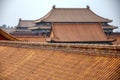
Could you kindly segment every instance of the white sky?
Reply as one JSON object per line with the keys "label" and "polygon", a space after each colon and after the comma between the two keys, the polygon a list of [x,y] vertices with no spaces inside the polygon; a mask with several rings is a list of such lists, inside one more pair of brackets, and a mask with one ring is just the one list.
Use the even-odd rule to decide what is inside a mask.
{"label": "white sky", "polygon": [[91,10],[95,12],[97,14],[105,18],[108,18],[113,20],[113,22],[109,24],[114,25],[119,27],[119,29],[118,29],[114,31],[119,31],[120,33],[120,14],[119,7],[120,7],[119,4],[120,0],[0,0],[0,25],[5,24],[12,26],[16,26],[18,23],[19,18],[25,19],[32,20],[38,19],[47,14],[47,11],[48,13],[50,9],[51,11],[52,6],[55,5],[57,6],[55,7],[62,8],[60,7],[67,8],[86,8],[86,5],[89,5]]}

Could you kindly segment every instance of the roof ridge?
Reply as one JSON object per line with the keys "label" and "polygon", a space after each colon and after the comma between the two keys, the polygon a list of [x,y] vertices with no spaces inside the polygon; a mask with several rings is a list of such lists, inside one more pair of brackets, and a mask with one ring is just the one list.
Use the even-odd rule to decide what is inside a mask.
{"label": "roof ridge", "polygon": [[37,23],[40,22],[46,18],[52,13],[54,9],[52,8],[46,15],[34,21]]}
{"label": "roof ridge", "polygon": [[74,10],[79,9],[89,9],[87,8],[52,8],[46,15],[41,18],[37,20],[34,21],[39,22],[41,19],[41,21],[46,19],[55,11],[53,10],[62,9],[67,9],[65,10],[72,9]]}
{"label": "roof ridge", "polygon": [[[93,12],[89,7],[85,8],[57,8],[53,7],[46,15],[39,19],[34,22],[38,23],[42,21],[49,22],[55,22],[55,19],[57,19],[56,22],[59,21],[57,22],[61,21],[59,22],[66,21],[70,22],[70,20],[69,20],[68,19],[72,18],[70,19],[73,19],[75,22],[77,22],[74,20],[77,20],[77,18],[79,23],[81,21],[82,22],[83,21],[84,22],[86,20],[88,22],[94,22],[92,21],[97,22],[112,22],[112,20],[102,17]],[[80,13],[82,10],[82,15],[84,16],[86,15],[83,15],[83,13],[87,13],[86,14],[88,13],[88,16],[91,15],[92,17],[90,17],[91,19],[91,20],[88,18],[84,17],[85,19],[81,20],[82,19],[78,19],[77,16],[76,19],[74,18],[76,17],[73,18],[73,17],[66,15],[64,17],[65,12],[66,11],[68,11],[71,10],[71,14],[75,13],[74,12],[75,10],[75,12],[80,14]],[[61,12],[58,13],[56,12],[60,11],[62,12],[62,14],[59,13]],[[71,21],[72,23],[74,21],[71,20]],[[95,17],[93,19],[91,18],[93,17]],[[60,15],[62,16],[63,17],[60,17]],[[69,13],[70,12],[68,12],[65,13]],[[59,16],[57,16],[58,14],[59,14]],[[52,14],[52,19],[51,17]],[[81,15],[76,15],[79,16]],[[68,18],[65,17],[67,16]],[[62,18],[63,18],[62,20],[61,18]],[[65,20],[63,19],[66,18],[65,19]]]}
{"label": "roof ridge", "polygon": [[34,20],[20,20],[23,21],[36,21]]}
{"label": "roof ridge", "polygon": [[89,9],[87,8],[53,8],[56,9],[75,9],[73,10],[78,9]]}

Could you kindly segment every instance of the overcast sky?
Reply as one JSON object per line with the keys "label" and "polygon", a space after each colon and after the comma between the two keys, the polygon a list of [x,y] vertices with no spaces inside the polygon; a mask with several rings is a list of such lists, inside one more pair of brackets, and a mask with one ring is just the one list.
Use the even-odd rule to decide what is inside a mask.
{"label": "overcast sky", "polygon": [[5,24],[12,26],[14,26],[18,24],[19,17],[20,18],[30,20],[34,20],[38,19],[47,14],[47,11],[48,13],[50,9],[51,11],[52,6],[55,5],[57,6],[55,7],[62,8],[86,8],[86,5],[89,5],[91,10],[95,12],[97,14],[103,17],[108,18],[113,20],[113,22],[109,24],[114,25],[119,27],[119,29],[118,29],[114,31],[119,31],[120,33],[120,14],[119,8],[120,0],[0,0],[0,25]]}

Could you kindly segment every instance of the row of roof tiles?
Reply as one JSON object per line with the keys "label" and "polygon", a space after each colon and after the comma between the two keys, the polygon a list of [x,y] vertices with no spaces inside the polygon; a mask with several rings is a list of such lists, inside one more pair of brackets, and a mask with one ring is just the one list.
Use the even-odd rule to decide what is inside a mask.
{"label": "row of roof tiles", "polygon": [[83,55],[76,53],[71,53],[59,51],[46,50],[34,49],[17,48],[11,47],[6,47],[0,46],[0,66],[1,64],[0,71],[0,78],[2,77],[3,80],[5,79],[10,80],[94,80],[92,79],[99,80],[119,80],[120,78],[120,58],[111,57],[93,56],[87,55]]}

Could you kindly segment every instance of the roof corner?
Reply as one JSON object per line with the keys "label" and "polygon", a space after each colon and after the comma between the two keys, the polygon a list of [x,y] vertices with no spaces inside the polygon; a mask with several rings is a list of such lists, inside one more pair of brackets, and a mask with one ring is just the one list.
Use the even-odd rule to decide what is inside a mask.
{"label": "roof corner", "polygon": [[56,5],[53,5],[52,9],[55,9],[56,7]]}
{"label": "roof corner", "polygon": [[90,9],[90,6],[89,5],[85,6],[88,8],[86,9]]}
{"label": "roof corner", "polygon": [[19,22],[20,21],[23,19],[19,18]]}

